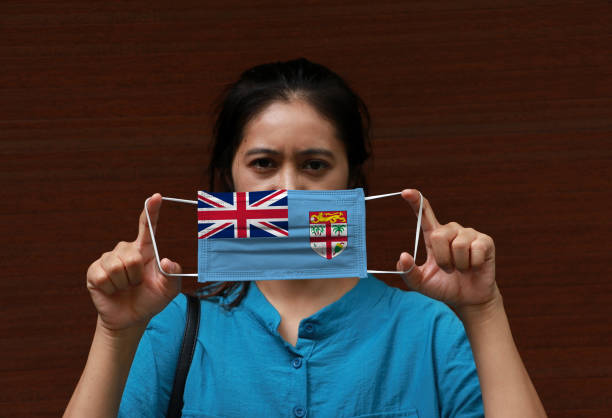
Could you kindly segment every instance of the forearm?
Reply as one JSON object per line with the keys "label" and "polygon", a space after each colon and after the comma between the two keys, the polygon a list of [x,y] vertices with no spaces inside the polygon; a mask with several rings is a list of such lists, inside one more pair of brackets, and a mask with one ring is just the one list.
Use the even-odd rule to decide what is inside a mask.
{"label": "forearm", "polygon": [[463,322],[471,345],[480,381],[486,417],[545,417],[546,413],[521,359],[511,333],[509,323],[503,305],[502,298],[498,291],[495,300],[484,306],[459,309],[457,313]]}
{"label": "forearm", "polygon": [[144,326],[118,333],[112,332],[102,326],[98,320],[92,344],[85,367],[63,417],[116,417],[127,377],[139,342],[144,330]]}

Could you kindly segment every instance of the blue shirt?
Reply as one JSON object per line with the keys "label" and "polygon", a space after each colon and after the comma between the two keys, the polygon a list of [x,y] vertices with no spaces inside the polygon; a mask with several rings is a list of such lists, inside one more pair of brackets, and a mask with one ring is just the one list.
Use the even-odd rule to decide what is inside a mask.
{"label": "blue shirt", "polygon": [[[390,287],[371,276],[362,280],[340,299],[300,322],[296,347],[288,344],[277,332],[281,317],[253,282],[241,305],[229,311],[219,306],[219,301],[201,301],[202,317],[196,346],[184,393],[183,417],[244,417],[248,416],[285,417],[479,417],[484,416],[479,383],[471,351],[462,323],[447,306],[414,292],[406,292]],[[139,345],[124,392],[119,417],[163,417],[166,412],[185,324],[186,298],[180,294],[162,312],[152,319]]]}

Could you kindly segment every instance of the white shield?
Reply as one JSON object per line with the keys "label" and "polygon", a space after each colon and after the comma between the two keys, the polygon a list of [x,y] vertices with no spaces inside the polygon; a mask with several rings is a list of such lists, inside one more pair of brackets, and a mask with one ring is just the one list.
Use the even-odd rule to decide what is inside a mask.
{"label": "white shield", "polygon": [[309,212],[310,243],[313,250],[322,257],[327,259],[331,259],[337,256],[344,251],[348,244],[348,232],[347,211],[317,211],[315,212]]}

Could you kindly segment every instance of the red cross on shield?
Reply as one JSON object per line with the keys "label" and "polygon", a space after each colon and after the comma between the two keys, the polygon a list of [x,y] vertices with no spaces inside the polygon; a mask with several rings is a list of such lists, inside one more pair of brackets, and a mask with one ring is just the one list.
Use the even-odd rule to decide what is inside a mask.
{"label": "red cross on shield", "polygon": [[331,259],[339,255],[348,246],[348,232],[347,211],[310,211],[309,216],[310,242],[311,247],[317,254],[326,259]]}

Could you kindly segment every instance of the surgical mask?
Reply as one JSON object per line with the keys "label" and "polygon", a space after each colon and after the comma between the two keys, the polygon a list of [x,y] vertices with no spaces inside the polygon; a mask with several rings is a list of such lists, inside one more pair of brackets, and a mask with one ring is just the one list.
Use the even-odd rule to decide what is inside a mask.
{"label": "surgical mask", "polygon": [[[198,201],[162,197],[165,200],[198,205],[198,273],[166,273],[162,268],[147,208],[148,198],[144,205],[148,221],[158,267],[163,274],[170,277],[198,277],[198,282],[217,281],[235,281],[355,277],[364,278],[369,273],[386,274],[402,274],[410,271],[367,270],[365,201],[399,195],[401,192],[365,197],[362,188],[347,190],[286,190],[218,193],[198,192]],[[413,257],[416,258],[422,213],[423,199],[421,195]]]}

